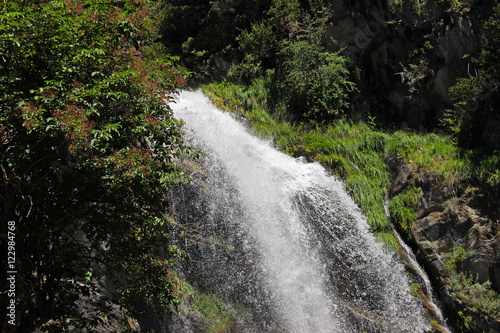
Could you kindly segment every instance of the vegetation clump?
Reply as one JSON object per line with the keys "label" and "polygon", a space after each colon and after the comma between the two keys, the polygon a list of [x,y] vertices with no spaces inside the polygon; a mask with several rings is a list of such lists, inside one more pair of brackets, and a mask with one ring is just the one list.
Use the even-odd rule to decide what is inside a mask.
{"label": "vegetation clump", "polygon": [[[107,323],[102,313],[111,315],[109,303],[105,300],[102,281],[110,281],[116,290],[115,297],[122,306],[135,316],[145,311],[163,311],[178,300],[176,281],[171,273],[173,259],[182,253],[169,242],[165,227],[164,191],[174,183],[188,181],[187,176],[172,160],[191,154],[180,134],[181,123],[173,118],[166,103],[185,82],[185,71],[169,62],[141,57],[141,47],[153,37],[150,7],[143,1],[121,1],[119,5],[112,1],[90,0],[52,0],[48,1],[4,1],[0,5],[0,164],[1,232],[7,234],[7,225],[15,225],[15,262],[12,270],[16,270],[15,318],[0,318],[1,331],[29,332],[43,326],[44,331],[61,331],[66,329],[89,330]],[[7,308],[8,298],[2,296],[1,307]],[[77,304],[94,309],[86,314]],[[2,277],[2,290],[7,290],[6,279]]]}
{"label": "vegetation clump", "polygon": [[483,283],[479,283],[477,278],[469,273],[463,271],[462,266],[464,262],[472,253],[467,251],[462,247],[455,244],[445,255],[444,267],[449,275],[449,283],[447,287],[450,288],[452,294],[456,299],[458,303],[464,306],[464,309],[459,311],[459,316],[461,319],[461,325],[463,329],[469,330],[473,324],[473,316],[477,313],[487,313],[491,321],[496,321],[500,320],[500,295],[492,289],[491,282],[487,281]]}

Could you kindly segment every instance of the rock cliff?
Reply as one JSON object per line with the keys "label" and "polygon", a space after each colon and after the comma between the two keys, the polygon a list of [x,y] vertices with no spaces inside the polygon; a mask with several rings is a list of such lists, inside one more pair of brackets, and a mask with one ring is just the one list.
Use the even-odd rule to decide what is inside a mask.
{"label": "rock cliff", "polygon": [[490,313],[487,304],[497,297],[491,292],[487,293],[488,285],[498,293],[500,289],[500,200],[477,188],[469,188],[458,194],[444,184],[431,172],[417,172],[405,164],[394,165],[397,176],[390,190],[390,196],[396,195],[416,186],[421,188],[423,193],[418,209],[417,218],[411,226],[408,238],[422,264],[431,276],[449,318],[453,324],[463,330],[474,332],[495,332],[500,330],[500,321],[497,315]]}

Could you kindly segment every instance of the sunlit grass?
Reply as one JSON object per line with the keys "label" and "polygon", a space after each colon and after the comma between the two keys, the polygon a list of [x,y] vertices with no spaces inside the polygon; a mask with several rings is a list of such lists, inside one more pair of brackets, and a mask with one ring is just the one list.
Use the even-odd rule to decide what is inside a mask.
{"label": "sunlit grass", "polygon": [[374,234],[376,239],[394,252],[395,252],[399,251],[401,247],[394,233],[390,232],[378,232]]}
{"label": "sunlit grass", "polygon": [[416,215],[416,210],[421,199],[423,195],[421,188],[417,187],[412,187],[404,193],[397,195],[390,199],[389,206],[389,211],[391,216],[393,220],[406,235],[409,236],[411,226],[415,219]]}

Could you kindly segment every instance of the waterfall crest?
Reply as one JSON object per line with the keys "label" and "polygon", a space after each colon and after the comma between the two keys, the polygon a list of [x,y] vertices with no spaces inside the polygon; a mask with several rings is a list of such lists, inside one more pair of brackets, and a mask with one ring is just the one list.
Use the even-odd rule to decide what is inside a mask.
{"label": "waterfall crest", "polygon": [[197,224],[204,227],[204,237],[214,240],[212,244],[198,245],[191,249],[198,260],[184,264],[184,273],[203,288],[230,302],[241,304],[253,313],[239,322],[239,329],[244,332],[422,332],[431,330],[424,308],[410,292],[410,283],[404,272],[403,266],[377,242],[369,231],[366,220],[344,189],[342,182],[326,173],[319,163],[306,164],[276,150],[270,143],[253,136],[231,115],[215,108],[201,92],[182,91],[177,102],[171,104],[175,117],[185,122],[184,135],[192,145],[206,152],[207,156],[201,163],[204,170],[193,177],[203,184],[204,191],[195,192],[179,188],[172,196],[177,200],[175,218],[187,223]]}

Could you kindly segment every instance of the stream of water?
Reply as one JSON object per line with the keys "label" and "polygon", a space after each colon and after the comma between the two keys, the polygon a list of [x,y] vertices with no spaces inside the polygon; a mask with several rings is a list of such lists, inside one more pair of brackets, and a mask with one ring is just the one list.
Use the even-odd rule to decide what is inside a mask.
{"label": "stream of water", "polygon": [[366,220],[346,192],[341,181],[331,176],[317,163],[305,163],[277,151],[271,143],[251,135],[243,125],[231,115],[215,108],[201,92],[182,91],[177,102],[171,104],[175,117],[185,122],[184,133],[190,144],[204,151],[206,155],[192,174],[195,185],[190,188],[178,188],[171,193],[176,219],[193,229],[201,230],[203,237],[190,245],[191,260],[187,260],[181,269],[184,275],[198,287],[216,295],[231,304],[238,304],[239,311],[238,330],[245,332],[424,332],[431,329],[424,307],[410,292],[410,282],[401,263],[378,243],[369,231]]}

